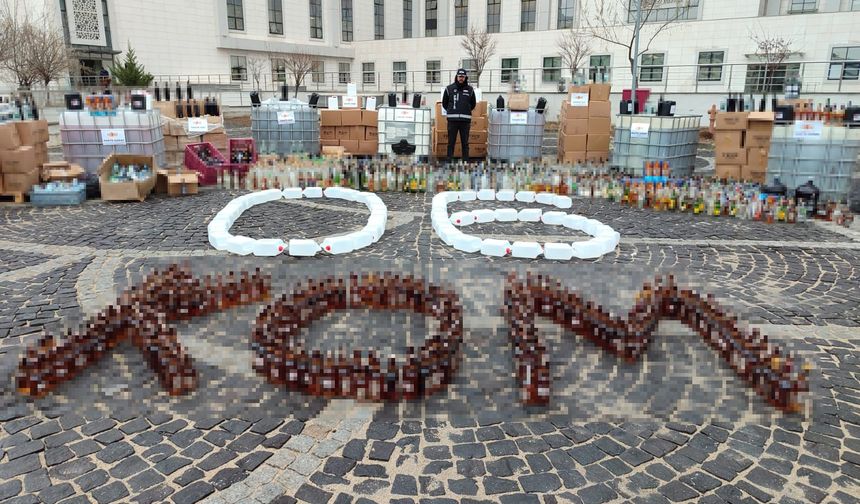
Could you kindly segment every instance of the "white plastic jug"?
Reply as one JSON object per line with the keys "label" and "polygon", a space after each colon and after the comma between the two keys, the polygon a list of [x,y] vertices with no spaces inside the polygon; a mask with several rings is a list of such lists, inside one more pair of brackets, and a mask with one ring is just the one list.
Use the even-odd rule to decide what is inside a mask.
{"label": "white plastic jug", "polygon": [[570,244],[562,243],[546,243],[543,248],[544,250],[544,258],[551,260],[570,260],[573,256],[573,249]]}
{"label": "white plastic jug", "polygon": [[542,209],[523,209],[518,212],[517,219],[522,222],[540,222],[542,213]]}
{"label": "white plastic jug", "polygon": [[480,223],[487,223],[495,221],[495,214],[494,210],[486,209],[473,210],[472,213],[475,218],[475,222]]}
{"label": "white plastic jug", "polygon": [[565,217],[568,215],[565,212],[551,211],[549,212],[544,212],[541,217],[541,221],[545,224],[550,225],[562,225]]}
{"label": "white plastic jug", "polygon": [[252,254],[256,256],[260,256],[271,257],[276,256],[282,253],[287,249],[287,245],[283,240],[277,239],[257,239],[253,247]]}
{"label": "white plastic jug", "polygon": [[475,221],[475,216],[470,212],[460,211],[452,214],[450,218],[451,223],[458,226],[465,226],[473,224]]}
{"label": "white plastic jug", "polygon": [[478,200],[485,201],[491,201],[495,200],[496,196],[496,192],[491,189],[483,189],[477,192],[477,196]]}
{"label": "white plastic jug", "polygon": [[495,215],[495,219],[500,222],[513,222],[517,221],[518,217],[518,213],[516,209],[508,208],[503,208],[494,210]]}
{"label": "white plastic jug", "polygon": [[551,205],[555,204],[555,200],[556,194],[549,192],[541,192],[536,194],[535,201],[540,204]]}
{"label": "white plastic jug", "polygon": [[572,200],[570,197],[562,195],[557,195],[554,199],[554,204],[557,208],[562,209],[568,209],[572,207]]}
{"label": "white plastic jug", "polygon": [[536,193],[532,191],[518,191],[515,197],[517,201],[522,202],[529,203],[533,203],[535,200]]}
{"label": "white plastic jug", "polygon": [[337,255],[351,252],[356,249],[354,239],[348,235],[337,237],[328,237],[321,243],[321,247],[324,252]]}
{"label": "white plastic jug", "polygon": [[316,255],[321,249],[319,245],[314,240],[306,239],[290,239],[288,247],[288,251],[289,255],[293,256],[308,257]]}
{"label": "white plastic jug", "polygon": [[544,252],[539,243],[535,242],[513,242],[511,249],[511,253],[513,257],[520,258],[534,259]]}
{"label": "white plastic jug", "polygon": [[298,199],[302,198],[303,192],[302,188],[296,187],[288,188],[283,189],[282,194],[285,199]]}
{"label": "white plastic jug", "polygon": [[253,251],[256,241],[255,240],[245,236],[230,236],[226,241],[225,249],[230,252],[239,255],[248,255]]}
{"label": "white plastic jug", "polygon": [[496,199],[499,201],[508,201],[506,202],[514,201],[516,197],[516,192],[512,190],[501,190],[496,193]]}
{"label": "white plastic jug", "polygon": [[462,201],[473,201],[477,199],[477,193],[474,191],[469,190],[467,191],[461,191],[459,194],[459,200]]}
{"label": "white plastic jug", "polygon": [[460,233],[459,235],[453,238],[453,247],[456,249],[464,252],[473,253],[480,251],[482,247],[482,240],[476,236]]}
{"label": "white plastic jug", "polygon": [[303,194],[305,198],[323,198],[323,189],[320,187],[308,187],[303,190]]}
{"label": "white plastic jug", "polygon": [[508,241],[495,239],[483,239],[480,251],[483,255],[498,257],[503,257],[511,252],[511,245]]}

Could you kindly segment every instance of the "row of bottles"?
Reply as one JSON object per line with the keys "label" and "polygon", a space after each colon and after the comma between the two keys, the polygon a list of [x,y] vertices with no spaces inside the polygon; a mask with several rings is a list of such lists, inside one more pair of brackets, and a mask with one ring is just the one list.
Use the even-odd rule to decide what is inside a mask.
{"label": "row of bottles", "polygon": [[153,176],[153,173],[150,166],[146,164],[122,164],[115,162],[112,167],[109,177],[109,181],[113,183],[145,180]]}
{"label": "row of bottles", "polygon": [[223,165],[223,159],[220,155],[216,155],[209,149],[208,144],[198,144],[189,146],[194,154],[207,166],[213,167]]}
{"label": "row of bottles", "polygon": [[4,98],[2,103],[0,103],[0,122],[7,121],[30,120],[39,120],[39,111],[35,101],[31,101],[30,96],[24,94],[23,99],[20,95],[14,98]]}

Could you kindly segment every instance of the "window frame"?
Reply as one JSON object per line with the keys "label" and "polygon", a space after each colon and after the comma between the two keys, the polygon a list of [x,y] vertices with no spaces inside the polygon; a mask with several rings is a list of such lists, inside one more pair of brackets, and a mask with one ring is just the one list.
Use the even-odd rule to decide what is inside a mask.
{"label": "window frame", "polygon": [[455,35],[466,35],[468,28],[468,18],[469,0],[454,0],[454,11],[455,31]]}
{"label": "window frame", "polygon": [[403,0],[403,38],[413,38],[413,13],[414,13],[412,0]]}
{"label": "window frame", "polygon": [[[244,21],[244,0],[226,0],[228,30],[245,32]],[[238,15],[236,13],[236,8],[240,9]],[[233,12],[231,16],[231,8]],[[231,28],[231,20],[233,25]]]}
{"label": "window frame", "polygon": [[[438,37],[438,0],[425,0],[425,16],[424,37]],[[433,27],[429,29],[429,27],[432,20]],[[429,17],[431,12],[433,13],[433,18]]]}
{"label": "window frame", "polygon": [[[697,63],[696,82],[701,84],[722,83],[724,74],[723,69],[726,63],[726,50],[717,49],[711,50],[697,51]],[[707,54],[713,55],[716,54],[721,54],[721,59],[719,63],[711,62],[702,63],[702,55]],[[719,73],[719,78],[703,78],[702,70],[706,70],[709,77],[714,77],[712,73],[714,69],[718,69]]]}
{"label": "window frame", "polygon": [[[315,84],[325,83],[325,60],[313,60],[311,68],[311,82]],[[319,65],[319,68],[316,66]]]}
{"label": "window frame", "polygon": [[[425,60],[425,84],[441,84],[441,60]],[[437,68],[430,68],[431,63],[435,63]],[[435,75],[435,79],[431,78]]]}
{"label": "window frame", "polygon": [[273,82],[287,82],[287,74],[286,63],[283,58],[271,58],[271,66],[272,76]]}
{"label": "window frame", "polygon": [[362,85],[376,85],[376,79],[375,62],[362,62]]}
{"label": "window frame", "polygon": [[[537,0],[520,0],[520,32],[527,32],[536,31],[536,26]],[[530,21],[527,17],[526,14],[529,14]],[[527,6],[531,7],[527,12]]]}
{"label": "window frame", "polygon": [[[843,45],[831,47],[831,54],[828,65],[828,69],[826,77],[828,81],[842,81],[849,80],[851,81],[860,80],[860,44],[856,45]],[[845,56],[838,59],[834,59],[834,54],[839,50],[845,50]],[[834,68],[840,68],[839,77],[831,77]],[[858,53],[856,58],[850,58],[849,53],[853,50]],[[846,71],[852,72],[846,78]]]}
{"label": "window frame", "polygon": [[[612,54],[589,54],[588,71],[589,77],[591,81],[596,82],[596,77],[598,74],[598,69],[605,69],[607,75],[611,74],[611,70]],[[593,58],[607,58],[608,65],[603,66],[598,66],[593,63]]]}
{"label": "window frame", "polygon": [[374,40],[385,40],[385,35],[384,10],[385,12],[384,0],[373,0],[374,29]]}
{"label": "window frame", "polygon": [[[500,58],[500,82],[503,84],[510,84],[516,82],[516,80],[511,80],[512,77],[518,77],[519,73],[519,63],[520,57],[513,57],[511,58]],[[516,67],[506,67],[505,64],[511,61],[516,61]]]}
{"label": "window frame", "polygon": [[[500,33],[501,29],[501,0],[487,0],[487,20],[486,31],[489,33]],[[496,23],[491,23],[492,19]]]}
{"label": "window frame", "polygon": [[344,62],[340,61],[342,62],[338,62],[338,80],[339,84],[347,85],[351,82],[351,62]]}
{"label": "window frame", "polygon": [[[308,0],[309,12],[309,18],[310,40],[324,40],[322,0]],[[314,10],[318,10],[318,16],[314,15]]]}
{"label": "window frame", "polygon": [[[404,60],[405,61],[396,61],[392,62],[392,80],[395,85],[407,84],[408,80],[408,62]],[[402,69],[398,69],[397,66],[402,63]]]}
{"label": "window frame", "polygon": [[269,33],[271,35],[284,35],[283,10],[283,0],[268,0],[267,5],[268,5]]}
{"label": "window frame", "polygon": [[[790,0],[787,13],[790,14],[803,14],[814,13],[818,12],[818,0]],[[810,2],[812,4],[811,9],[809,6]],[[797,4],[800,4],[797,8]]]}
{"label": "window frame", "polygon": [[[247,56],[243,55],[230,55],[229,58],[231,82],[248,82],[248,77]],[[237,68],[242,70],[239,74],[233,73]],[[239,63],[240,59],[242,62],[241,66]],[[234,57],[236,62],[234,65]],[[239,75],[239,79],[235,77]]]}
{"label": "window frame", "polygon": [[[774,73],[773,80],[770,86],[760,85],[760,80],[759,78],[766,67],[766,62],[760,62],[749,63],[746,65],[745,74],[744,93],[760,93],[764,92],[771,93],[783,93],[789,75],[793,73],[799,73],[801,64],[798,62],[784,62],[778,65]],[[782,80],[777,80],[779,72],[781,75]],[[751,77],[758,78],[755,82],[751,81]]]}
{"label": "window frame", "polygon": [[341,0],[341,42],[354,42],[354,11],[353,0]]}
{"label": "window frame", "polygon": [[[680,10],[676,4],[675,6],[659,7],[651,11],[651,15],[641,21],[644,23],[656,23],[665,22],[670,19],[668,12]],[[676,0],[679,1],[690,1],[692,5],[685,8],[687,15],[680,15],[676,18],[670,18],[677,21],[691,21],[698,20],[701,6],[703,0]],[[627,11],[628,14],[627,19],[628,23],[633,24],[636,22],[636,10],[632,6],[633,0],[628,0]]]}
{"label": "window frame", "polygon": [[[639,69],[639,82],[658,83],[663,82],[665,76],[666,56],[666,52],[650,52],[641,55]],[[659,65],[655,64],[645,64],[645,56],[652,57],[661,56],[661,62]],[[659,79],[654,79],[655,69],[659,69]],[[649,78],[645,78],[644,73],[647,68],[649,73]]]}
{"label": "window frame", "polygon": [[[570,29],[574,27],[576,4],[576,0],[558,0],[557,17],[556,29]],[[570,12],[570,16],[563,16],[563,14],[566,10]],[[569,23],[562,24],[562,19],[569,20]]]}
{"label": "window frame", "polygon": [[[544,56],[542,59],[542,83],[557,83],[561,81],[562,65],[563,65],[561,56]],[[556,60],[558,66],[547,67],[547,60]],[[553,73],[547,79],[548,72]],[[554,79],[551,76],[556,75]]]}

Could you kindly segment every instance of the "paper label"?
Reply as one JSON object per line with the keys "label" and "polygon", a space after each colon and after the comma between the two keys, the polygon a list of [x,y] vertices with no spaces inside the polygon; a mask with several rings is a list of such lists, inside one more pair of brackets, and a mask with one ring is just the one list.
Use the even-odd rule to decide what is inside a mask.
{"label": "paper label", "polygon": [[415,122],[415,109],[399,107],[400,108],[395,108],[395,115],[394,120],[404,122]]}
{"label": "paper label", "polygon": [[338,97],[334,96],[330,97],[328,97],[328,107],[326,107],[330,110],[339,110],[339,104]]}
{"label": "paper label", "polygon": [[291,124],[295,124],[296,120],[295,119],[295,115],[294,111],[279,111],[277,114],[277,120],[279,125]]}
{"label": "paper label", "polygon": [[377,101],[376,97],[367,97],[365,106],[366,110],[376,110],[376,107]]}
{"label": "paper label", "polygon": [[358,108],[358,97],[355,95],[345,95],[347,96],[342,96],[341,101],[342,99],[342,105],[344,109],[349,108]]}
{"label": "paper label", "polygon": [[587,107],[589,103],[589,93],[571,93],[570,98],[570,102],[571,106],[576,107]]}
{"label": "paper label", "polygon": [[670,108],[670,113],[671,115],[675,115],[676,111],[676,106],[674,103]]}
{"label": "paper label", "polygon": [[101,133],[102,145],[107,146],[111,146],[126,145],[126,140],[125,133],[124,129],[100,129]]}
{"label": "paper label", "polygon": [[821,121],[795,121],[794,128],[794,139],[821,139],[823,135],[823,127],[824,123]]}
{"label": "paper label", "polygon": [[510,112],[510,120],[509,124],[514,125],[527,125],[528,121],[528,112]]}
{"label": "paper label", "polygon": [[347,96],[357,96],[357,84],[355,83],[348,83],[347,86]]}
{"label": "paper label", "polygon": [[633,123],[631,126],[631,138],[648,138],[649,134],[650,127],[650,123]]}
{"label": "paper label", "polygon": [[188,118],[188,124],[187,128],[189,133],[208,133],[208,120],[204,117],[199,117],[197,118]]}

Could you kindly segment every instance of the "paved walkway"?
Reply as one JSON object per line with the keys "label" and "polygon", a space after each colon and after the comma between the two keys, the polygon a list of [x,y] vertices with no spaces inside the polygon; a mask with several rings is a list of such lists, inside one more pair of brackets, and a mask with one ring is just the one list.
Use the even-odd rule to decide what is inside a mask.
{"label": "paved walkway", "polygon": [[[601,201],[576,200],[572,211],[603,220],[623,233],[619,250],[598,260],[561,263],[480,257],[451,250],[432,235],[428,195],[382,194],[391,212],[387,233],[375,246],[347,256],[304,259],[236,257],[212,250],[206,242],[206,223],[237,192],[205,191],[198,196],[179,199],[154,198],[140,204],[90,203],[75,209],[37,209],[12,205],[0,206],[0,470],[0,502],[296,502],[683,502],[857,502],[860,494],[860,239],[857,232],[818,223],[789,226],[633,210]],[[417,274],[452,287],[466,307],[464,358],[456,380],[446,392],[417,403],[387,405],[312,398],[269,385],[252,370],[248,335],[261,306],[249,306],[176,326],[182,343],[193,356],[201,378],[198,390],[182,398],[167,397],[135,348],[122,345],[100,364],[40,401],[23,400],[10,380],[23,349],[42,334],[76,326],[153,268],[173,262],[188,263],[197,274],[264,268],[279,293],[305,278],[365,271],[391,271]],[[717,295],[720,302],[783,346],[799,352],[816,365],[804,414],[785,416],[766,406],[704,343],[680,324],[663,323],[644,360],[628,365],[548,324],[540,326],[550,348],[553,377],[551,406],[541,410],[521,407],[513,377],[506,329],[499,313],[504,276],[511,271],[548,273],[618,313],[626,311],[641,283],[670,272],[686,285]],[[367,213],[340,201],[273,203],[250,209],[234,228],[253,237],[308,237],[347,232],[363,225]],[[305,333],[320,349],[335,349],[355,342],[400,356],[431,329],[422,317],[351,310],[323,318]],[[559,238],[557,227],[493,224],[472,227],[471,233],[538,240]]]}

